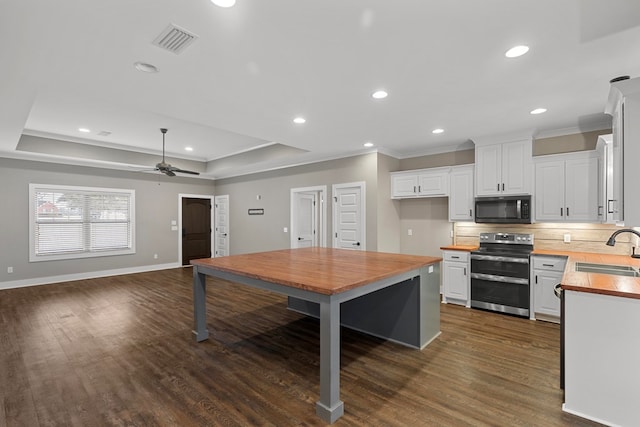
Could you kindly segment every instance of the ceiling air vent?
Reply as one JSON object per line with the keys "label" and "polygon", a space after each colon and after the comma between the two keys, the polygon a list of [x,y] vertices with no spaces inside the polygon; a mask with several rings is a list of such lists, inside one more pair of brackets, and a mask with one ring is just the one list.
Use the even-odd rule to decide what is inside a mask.
{"label": "ceiling air vent", "polygon": [[153,42],[153,44],[161,48],[177,54],[179,54],[194,41],[198,38],[198,36],[174,24],[170,24]]}

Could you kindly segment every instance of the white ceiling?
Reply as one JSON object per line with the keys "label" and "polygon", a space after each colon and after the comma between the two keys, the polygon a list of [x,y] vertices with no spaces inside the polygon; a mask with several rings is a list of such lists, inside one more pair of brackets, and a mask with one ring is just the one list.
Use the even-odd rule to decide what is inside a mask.
{"label": "white ceiling", "polygon": [[[200,161],[207,170],[203,177],[220,177],[366,152],[363,142],[372,141],[375,149],[400,158],[465,147],[475,138],[508,133],[522,133],[539,136],[605,128],[609,122],[603,112],[611,78],[623,75],[640,76],[640,0],[438,0],[238,0],[235,8],[221,9],[207,0],[0,0],[0,157],[48,159],[48,155],[16,150],[21,134],[45,136],[72,142],[153,154],[147,167],[156,163],[162,140],[159,128],[168,127],[167,150],[172,157]],[[295,147],[292,155],[260,161],[253,155],[246,165],[217,172],[210,161],[274,143]],[[154,47],[152,42],[171,22],[200,36],[179,55]],[[530,52],[521,58],[506,59],[503,52],[517,44],[530,45]],[[138,60],[158,67],[156,75],[139,72],[132,65]],[[54,156],[56,162],[93,165],[93,159]],[[134,170],[144,165],[120,161],[108,166]],[[382,87],[390,93],[387,99],[373,100],[371,94]],[[308,119],[303,126],[291,122],[298,114]],[[547,107],[546,114],[530,115],[532,108]],[[430,132],[438,126],[446,131],[438,136]],[[92,129],[88,135],[78,131],[79,126]],[[100,131],[112,132],[109,136],[97,136]]]}

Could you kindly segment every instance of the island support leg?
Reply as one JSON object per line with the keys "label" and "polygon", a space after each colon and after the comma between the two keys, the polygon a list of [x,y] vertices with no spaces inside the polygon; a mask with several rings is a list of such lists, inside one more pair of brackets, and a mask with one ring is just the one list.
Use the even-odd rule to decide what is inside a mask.
{"label": "island support leg", "polygon": [[316,414],[326,422],[333,423],[344,414],[344,404],[340,399],[340,303],[336,302],[320,302],[320,399],[316,404]]}
{"label": "island support leg", "polygon": [[198,342],[208,339],[209,334],[206,325],[206,275],[198,272],[197,266],[193,266],[193,291],[194,313],[194,328],[193,332],[195,340]]}

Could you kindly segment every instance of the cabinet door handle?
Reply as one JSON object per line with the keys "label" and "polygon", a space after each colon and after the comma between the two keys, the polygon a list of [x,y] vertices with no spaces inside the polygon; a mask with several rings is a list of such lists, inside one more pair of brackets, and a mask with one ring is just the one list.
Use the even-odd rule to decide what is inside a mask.
{"label": "cabinet door handle", "polygon": [[539,276],[535,275],[535,284],[539,283],[538,282],[538,277]]}
{"label": "cabinet door handle", "polygon": [[457,256],[451,256],[451,258],[455,259],[459,259],[461,257]]}
{"label": "cabinet door handle", "polygon": [[502,184],[502,191],[506,190],[505,189],[505,186],[503,182]]}
{"label": "cabinet door handle", "polygon": [[568,218],[569,214],[569,207],[566,207],[566,215]]}
{"label": "cabinet door handle", "polygon": [[419,194],[421,191],[421,187],[419,184],[418,189]]}
{"label": "cabinet door handle", "polygon": [[470,214],[470,217],[474,216],[472,214],[472,209],[469,210]]}
{"label": "cabinet door handle", "polygon": [[463,275],[466,276],[467,274],[467,270],[465,266],[463,269]]}
{"label": "cabinet door handle", "polygon": [[541,264],[546,267],[554,267],[554,264],[543,264],[545,263]]}
{"label": "cabinet door handle", "polygon": [[413,192],[416,193],[416,186],[414,186]]}
{"label": "cabinet door handle", "polygon": [[560,208],[560,214],[562,218],[563,215],[563,208]]}
{"label": "cabinet door handle", "polygon": [[613,207],[612,203],[616,200],[610,199],[607,202],[607,212],[610,213],[614,213]]}
{"label": "cabinet door handle", "polygon": [[497,183],[497,191],[500,191],[500,183]]}

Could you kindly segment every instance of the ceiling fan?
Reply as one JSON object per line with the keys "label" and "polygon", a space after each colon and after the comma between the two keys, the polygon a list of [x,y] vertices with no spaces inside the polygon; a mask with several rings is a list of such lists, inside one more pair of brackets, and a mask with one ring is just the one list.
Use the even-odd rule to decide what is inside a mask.
{"label": "ceiling fan", "polygon": [[168,163],[166,163],[165,158],[165,135],[168,129],[162,127],[160,130],[162,134],[163,149],[162,154],[162,161],[159,163],[157,163],[154,170],[159,171],[170,177],[176,176],[175,172],[188,174],[195,175],[199,175],[199,172],[196,172],[182,169],[172,166]]}

